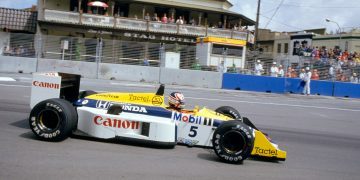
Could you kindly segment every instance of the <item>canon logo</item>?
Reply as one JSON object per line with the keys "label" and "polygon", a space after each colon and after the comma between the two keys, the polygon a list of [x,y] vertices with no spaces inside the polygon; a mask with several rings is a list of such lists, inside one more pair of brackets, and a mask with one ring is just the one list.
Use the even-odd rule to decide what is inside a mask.
{"label": "canon logo", "polygon": [[33,81],[33,86],[48,88],[54,89],[58,89],[60,88],[60,84],[52,83],[45,82]]}
{"label": "canon logo", "polygon": [[94,119],[94,123],[97,125],[99,125],[107,127],[112,127],[124,129],[139,129],[140,122],[134,121],[130,121],[122,119],[117,119],[105,118],[101,116],[95,116]]}

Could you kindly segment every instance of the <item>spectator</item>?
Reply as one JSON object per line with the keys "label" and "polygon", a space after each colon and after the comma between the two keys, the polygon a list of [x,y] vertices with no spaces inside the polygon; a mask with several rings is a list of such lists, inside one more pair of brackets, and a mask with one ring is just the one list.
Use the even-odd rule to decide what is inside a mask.
{"label": "spectator", "polygon": [[227,68],[225,66],[224,61],[222,61],[218,64],[217,69],[217,71],[222,73],[226,73],[227,72]]}
{"label": "spectator", "polygon": [[144,66],[150,66],[150,64],[147,57],[145,57],[143,62],[144,64]]}
{"label": "spectator", "polygon": [[360,83],[359,78],[358,78],[356,73],[353,73],[351,77],[350,78],[350,82],[353,83]]}
{"label": "spectator", "polygon": [[164,23],[168,23],[168,19],[166,14],[165,12],[162,18],[161,17],[161,22]]}
{"label": "spectator", "polygon": [[334,81],[335,79],[335,70],[334,65],[331,65],[329,69],[329,80],[330,80]]}
{"label": "spectator", "polygon": [[156,12],[155,14],[154,12],[154,16],[150,19],[153,21],[159,21],[159,19]]}
{"label": "spectator", "polygon": [[220,20],[218,23],[218,28],[223,28],[222,22]]}
{"label": "spectator", "polygon": [[292,73],[291,75],[292,71],[292,68],[290,67],[288,67],[286,72],[285,77],[292,77]]}
{"label": "spectator", "polygon": [[319,80],[319,75],[317,69],[314,69],[311,77],[312,80]]}
{"label": "spectator", "polygon": [[144,15],[144,20],[149,21],[150,21],[150,17],[149,13],[146,13],[145,17]]}
{"label": "spectator", "polygon": [[312,74],[309,67],[306,67],[306,72],[304,77],[305,85],[304,90],[303,88],[303,93],[307,95],[310,95],[310,83]]}
{"label": "spectator", "polygon": [[296,70],[292,68],[291,71],[291,77],[293,78],[297,78],[298,76],[296,71],[294,71]]}
{"label": "spectator", "polygon": [[175,21],[173,13],[168,19],[168,23],[174,23]]}
{"label": "spectator", "polygon": [[305,75],[305,69],[302,68],[300,71],[299,78],[304,81]]}
{"label": "spectator", "polygon": [[261,60],[257,60],[257,64],[256,62],[255,67],[254,72],[255,70],[255,75],[256,75],[260,76],[264,70],[262,65],[260,61]]}
{"label": "spectator", "polygon": [[180,17],[176,20],[176,24],[183,25],[181,24],[185,24],[184,23],[182,16],[178,16]]}
{"label": "spectator", "polygon": [[281,64],[280,66],[279,64],[278,77],[284,77],[284,71]]}
{"label": "spectator", "polygon": [[340,74],[340,81],[344,82],[348,81],[348,79],[344,73],[342,71]]}
{"label": "spectator", "polygon": [[273,62],[272,67],[270,69],[270,75],[273,77],[277,77],[279,71],[277,65],[276,67],[276,62]]}
{"label": "spectator", "polygon": [[189,23],[193,26],[197,25],[196,24],[196,22],[194,18],[192,18]]}

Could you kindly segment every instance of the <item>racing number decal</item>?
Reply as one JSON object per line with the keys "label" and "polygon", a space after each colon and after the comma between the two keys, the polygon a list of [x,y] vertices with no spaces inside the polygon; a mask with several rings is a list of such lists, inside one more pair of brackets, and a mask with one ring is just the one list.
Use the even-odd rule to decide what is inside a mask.
{"label": "racing number decal", "polygon": [[196,126],[191,126],[190,131],[191,132],[187,135],[190,137],[195,137],[197,135],[197,131],[198,127]]}

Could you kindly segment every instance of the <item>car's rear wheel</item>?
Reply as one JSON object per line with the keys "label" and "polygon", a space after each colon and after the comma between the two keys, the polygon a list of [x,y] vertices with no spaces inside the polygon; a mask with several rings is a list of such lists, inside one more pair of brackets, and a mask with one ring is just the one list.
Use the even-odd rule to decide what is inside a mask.
{"label": "car's rear wheel", "polygon": [[241,120],[241,116],[239,112],[234,108],[229,106],[222,106],[218,108],[215,111],[222,114],[227,116],[231,118]]}
{"label": "car's rear wheel", "polygon": [[29,119],[30,128],[39,139],[50,141],[60,141],[66,139],[72,132],[75,128],[77,124],[77,114],[75,109],[72,104],[67,101],[63,99],[49,99],[41,102],[36,105],[31,111]]}
{"label": "car's rear wheel", "polygon": [[217,156],[223,161],[230,163],[239,163],[241,162],[250,156],[253,147],[254,137],[251,129],[247,125],[237,120],[232,121],[226,121],[221,124],[214,132],[212,141],[214,150]]}

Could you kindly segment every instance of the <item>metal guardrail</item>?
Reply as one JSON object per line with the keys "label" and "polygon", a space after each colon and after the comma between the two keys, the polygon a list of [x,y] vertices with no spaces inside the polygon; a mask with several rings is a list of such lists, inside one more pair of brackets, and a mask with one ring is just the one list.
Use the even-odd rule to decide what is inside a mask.
{"label": "metal guardrail", "polygon": [[103,16],[96,15],[90,14],[82,14],[82,18],[81,20],[82,24],[83,24],[91,26],[96,26],[109,27],[113,27],[114,23],[114,19],[113,17]]}
{"label": "metal guardrail", "polygon": [[136,20],[124,18],[116,18],[116,23],[115,27],[121,29],[135,30],[146,31],[147,29],[147,22],[145,21],[140,20]]}
{"label": "metal guardrail", "polygon": [[53,10],[45,9],[45,14],[44,19],[47,21],[52,21],[61,23],[65,23],[78,24],[80,21],[80,15],[79,13],[71,12],[57,11]]}
{"label": "metal guardrail", "polygon": [[55,10],[45,9],[44,12],[44,20],[49,21],[63,23],[78,24],[82,24],[90,26],[105,27],[112,27],[120,29],[134,30],[145,31],[160,33],[164,33],[184,35],[199,36],[211,36],[244,40],[247,40],[247,31],[238,31],[229,29],[211,28],[207,28],[203,26],[180,25],[176,24],[171,24],[151,21],[147,21],[136,19],[98,15],[83,13],[71,12]]}
{"label": "metal guardrail", "polygon": [[176,34],[179,32],[177,31],[178,27],[176,24],[166,24],[159,22],[153,22],[149,21],[149,31],[154,32],[159,32],[172,34]]}

